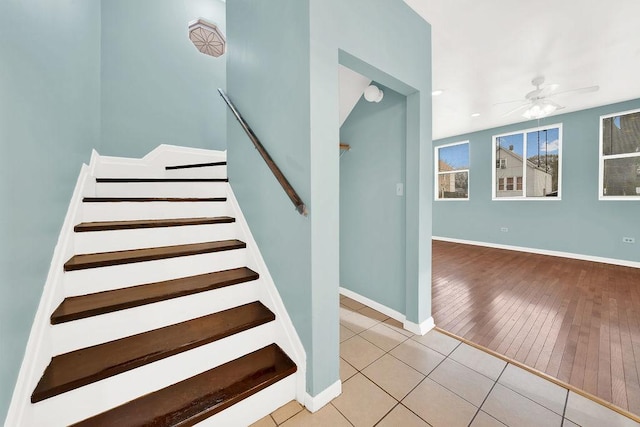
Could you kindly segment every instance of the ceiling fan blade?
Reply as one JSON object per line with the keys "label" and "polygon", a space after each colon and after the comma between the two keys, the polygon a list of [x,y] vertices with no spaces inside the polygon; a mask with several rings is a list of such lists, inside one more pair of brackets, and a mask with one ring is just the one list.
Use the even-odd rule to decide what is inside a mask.
{"label": "ceiling fan blade", "polygon": [[541,88],[538,97],[543,98],[552,95],[559,88],[559,84],[550,84]]}
{"label": "ceiling fan blade", "polygon": [[548,104],[553,106],[557,109],[556,110],[565,108],[561,105],[557,103],[551,99],[547,98],[545,98],[543,102],[545,103],[543,104]]}
{"label": "ceiling fan blade", "polygon": [[513,103],[526,101],[524,99],[520,98],[521,99],[506,101],[498,102],[491,105],[495,106],[507,104],[511,104]]}
{"label": "ceiling fan blade", "polygon": [[527,102],[527,103],[521,105],[516,108],[509,111],[501,116],[502,117],[506,117],[514,113],[526,108],[530,106],[531,104]]}
{"label": "ceiling fan blade", "polygon": [[554,93],[553,96],[568,94],[578,94],[595,92],[599,90],[599,85],[594,85],[596,86],[582,87],[584,88],[571,89]]}

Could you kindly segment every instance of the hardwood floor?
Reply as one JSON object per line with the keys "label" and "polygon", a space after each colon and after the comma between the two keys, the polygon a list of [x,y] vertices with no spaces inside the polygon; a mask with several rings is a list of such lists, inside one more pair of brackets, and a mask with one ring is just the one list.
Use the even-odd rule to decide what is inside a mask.
{"label": "hardwood floor", "polygon": [[438,327],[488,348],[601,398],[635,414],[640,414],[640,269],[439,241],[433,241],[433,317]]}

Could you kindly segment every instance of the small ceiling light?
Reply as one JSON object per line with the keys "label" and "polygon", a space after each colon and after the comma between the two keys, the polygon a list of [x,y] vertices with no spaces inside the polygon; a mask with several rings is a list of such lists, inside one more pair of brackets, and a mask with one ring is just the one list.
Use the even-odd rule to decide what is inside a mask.
{"label": "small ceiling light", "polygon": [[374,85],[370,85],[365,89],[364,94],[364,96],[367,101],[372,102],[378,103],[382,100],[384,95],[383,91],[378,88],[378,87]]}
{"label": "small ceiling light", "polygon": [[433,91],[432,92],[432,96],[437,96],[442,95],[444,91],[442,90],[435,90]]}
{"label": "small ceiling light", "polygon": [[477,113],[473,113],[472,112],[471,117],[479,117],[480,115],[480,113],[479,113],[475,112]]}
{"label": "small ceiling light", "polygon": [[217,26],[202,19],[198,19],[189,23],[189,37],[191,41],[200,52],[214,57],[218,57],[224,54],[226,45],[225,37]]}

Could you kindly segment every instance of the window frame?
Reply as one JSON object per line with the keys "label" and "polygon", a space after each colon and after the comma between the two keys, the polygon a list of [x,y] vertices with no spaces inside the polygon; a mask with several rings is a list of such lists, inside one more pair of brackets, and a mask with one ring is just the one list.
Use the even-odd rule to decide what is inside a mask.
{"label": "window frame", "polygon": [[[440,145],[434,147],[434,171],[435,175],[434,180],[434,201],[470,201],[470,165],[471,161],[470,144],[469,140],[465,140],[457,142]],[[439,172],[439,149],[463,144],[467,144],[469,153],[469,169],[460,169],[451,171]],[[449,174],[465,172],[467,173],[467,198],[439,198],[439,176],[442,174]]]}
{"label": "window frame", "polygon": [[640,152],[609,155],[604,155],[603,150],[604,138],[603,134],[604,128],[604,120],[608,118],[627,115],[629,114],[640,113],[640,109],[633,109],[600,116],[599,129],[599,151],[598,155],[599,163],[599,182],[598,195],[600,201],[636,201],[640,200],[640,194],[629,196],[608,196],[604,194],[604,166],[605,160],[611,160],[615,159],[640,157]]}
{"label": "window frame", "polygon": [[[562,167],[563,157],[562,153],[563,143],[563,125],[561,122],[548,125],[544,125],[520,130],[493,135],[491,148],[492,152],[492,201],[547,201],[562,201]],[[558,188],[556,197],[526,196],[527,180],[526,166],[527,138],[527,133],[536,132],[558,128]],[[496,149],[498,138],[519,134],[523,134],[523,159],[522,196],[497,197],[497,180],[496,167],[497,163],[496,153]],[[514,183],[513,188],[518,188],[517,179],[514,176]],[[507,185],[505,181],[504,187],[506,192]]]}

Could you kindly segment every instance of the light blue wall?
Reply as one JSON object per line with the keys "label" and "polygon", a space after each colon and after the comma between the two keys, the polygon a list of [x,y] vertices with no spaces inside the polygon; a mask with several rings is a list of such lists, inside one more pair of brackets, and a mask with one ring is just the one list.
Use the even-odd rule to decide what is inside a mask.
{"label": "light blue wall", "polygon": [[0,420],[5,418],[32,323],[45,281],[52,254],[81,165],[88,161],[92,148],[97,147],[99,139],[100,17],[100,3],[96,0],[75,1],[71,0],[7,0],[0,3],[0,142],[3,163],[0,169]]}
{"label": "light blue wall", "polygon": [[226,31],[225,4],[219,0],[108,0],[102,2],[102,64],[101,68],[102,90],[102,154],[141,157],[162,143],[203,148],[226,149],[226,109],[215,90],[226,85],[226,55],[216,58],[199,53],[188,38],[188,22],[202,16]]}
{"label": "light blue wall", "polygon": [[[305,203],[310,202],[309,107],[309,17],[308,1],[286,1],[236,0],[227,4],[228,35],[229,47],[227,88],[229,96]],[[307,351],[312,347],[311,296],[310,290],[311,266],[310,218],[303,217],[296,212],[292,204],[234,118],[228,115],[228,170],[232,186],[290,315]]]}
{"label": "light blue wall", "polygon": [[[632,236],[640,241],[640,228],[637,223],[640,216],[640,201],[598,201],[599,117],[602,115],[640,108],[640,99],[627,102],[550,117],[540,121],[540,125],[562,123],[563,127],[562,156],[562,201],[491,201],[491,175],[494,171],[492,161],[492,135],[538,126],[535,121],[518,124],[435,141],[434,145],[466,140],[470,140],[470,201],[435,201],[433,209],[433,235],[437,236],[555,251],[640,262],[640,245],[622,244],[622,236]],[[500,227],[508,227],[509,231],[505,233],[500,231]]]}
{"label": "light blue wall", "polygon": [[229,47],[227,89],[231,98],[309,208],[310,217],[299,216],[284,193],[233,119],[228,119],[229,174],[232,185],[307,352],[307,391],[315,396],[339,379],[338,340],[339,231],[338,94],[338,68],[340,49],[352,55],[361,68],[371,67],[377,80],[396,89],[392,84],[405,89],[414,113],[408,119],[416,130],[409,133],[406,157],[412,159],[406,173],[413,181],[407,203],[407,226],[412,231],[407,243],[412,253],[407,259],[407,271],[411,271],[411,305],[406,311],[413,321],[430,317],[430,245],[427,241],[431,235],[430,198],[420,196],[420,188],[430,189],[431,175],[421,167],[431,168],[430,26],[399,0],[313,0],[285,1],[235,0],[227,4],[227,15]]}
{"label": "light blue wall", "polygon": [[[431,136],[431,26],[402,2],[394,0],[312,0],[311,5],[311,100],[311,147],[312,169],[312,193],[320,203],[323,214],[321,220],[313,224],[314,257],[318,253],[317,269],[318,283],[332,283],[339,280],[338,265],[331,269],[323,268],[328,260],[339,263],[339,208],[335,193],[339,191],[339,165],[336,147],[339,138],[338,121],[338,62],[402,94],[407,96],[407,132],[405,157],[406,173],[405,203],[406,215],[405,308],[402,312],[410,322],[420,323],[431,317],[431,202],[430,197],[432,184],[431,167],[432,159]],[[321,287],[329,297],[334,287]],[[318,214],[318,205],[313,209]]]}
{"label": "light blue wall", "polygon": [[396,184],[405,182],[405,165],[407,106],[406,97],[375,82],[384,92],[384,99],[379,103],[369,103],[362,97],[340,129],[340,141],[350,145],[351,151],[345,152],[340,159],[340,285],[344,287],[401,313],[405,313],[405,197],[396,195]]}

